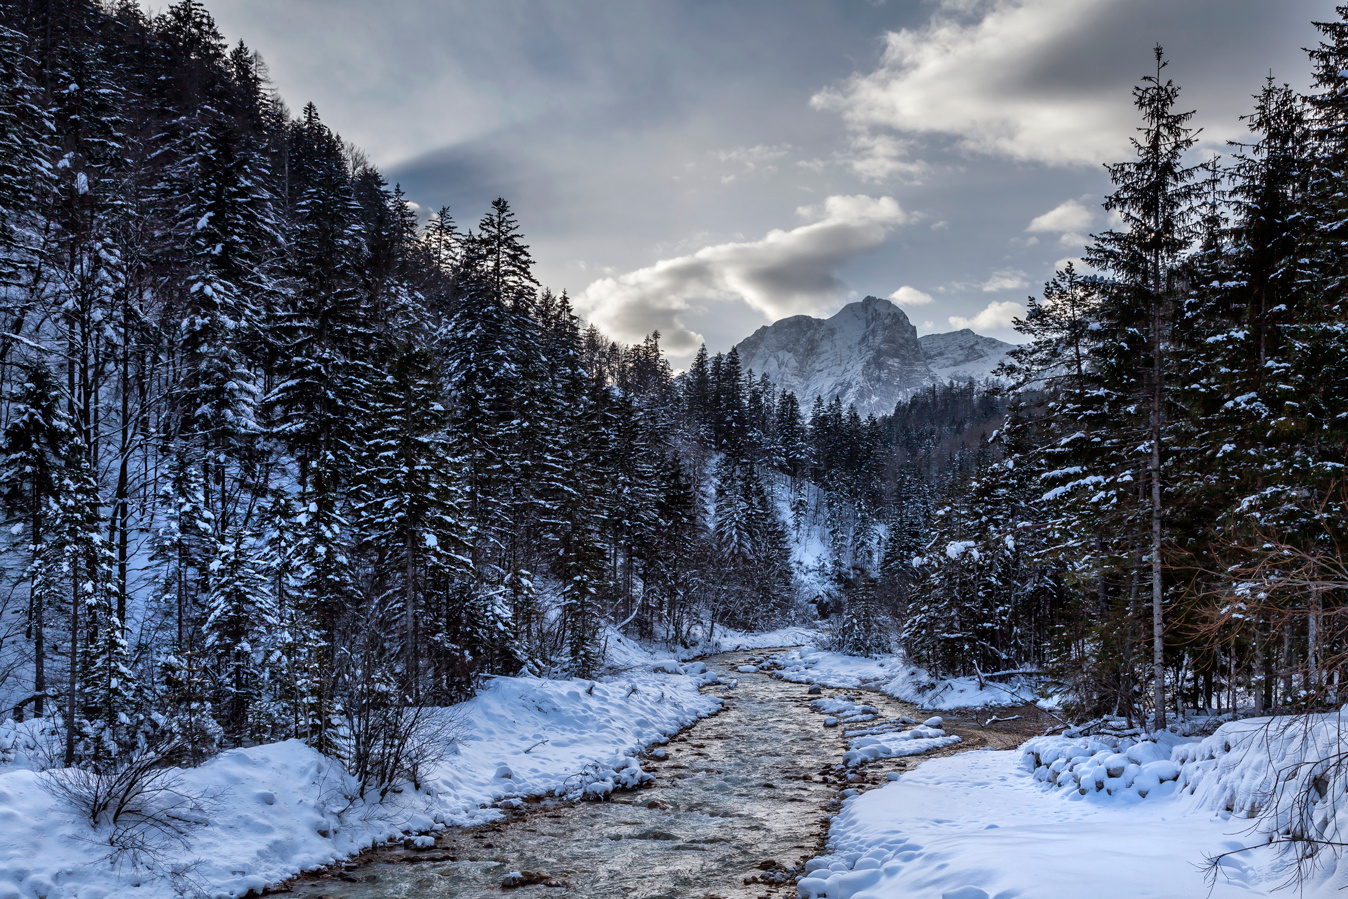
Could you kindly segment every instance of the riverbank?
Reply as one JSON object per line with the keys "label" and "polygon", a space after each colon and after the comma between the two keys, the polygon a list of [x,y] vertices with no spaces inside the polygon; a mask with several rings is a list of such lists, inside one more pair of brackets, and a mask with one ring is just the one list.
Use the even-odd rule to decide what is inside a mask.
{"label": "riverbank", "polygon": [[832,824],[825,852],[808,863],[809,873],[799,884],[800,899],[853,899],[898,896],[920,899],[1053,899],[1068,896],[1126,899],[1212,896],[1216,899],[1283,894],[1327,899],[1341,894],[1348,880],[1339,852],[1326,842],[1300,873],[1293,854],[1314,848],[1293,835],[1308,834],[1321,841],[1338,841],[1348,814],[1341,801],[1348,784],[1340,759],[1345,721],[1341,713],[1240,720],[1223,725],[1211,737],[1039,737],[1012,751],[976,752],[927,761],[878,790],[848,799]]}
{"label": "riverbank", "polygon": [[176,803],[181,839],[147,830],[148,851],[118,853],[114,844],[119,838],[110,827],[94,828],[66,802],[52,795],[39,771],[49,735],[13,726],[0,735],[6,758],[0,772],[0,899],[111,899],[132,894],[141,899],[170,899],[185,895],[237,898],[264,890],[307,870],[329,866],[379,844],[438,832],[498,820],[527,797],[572,792],[602,793],[641,780],[640,753],[721,707],[718,698],[697,691],[708,679],[704,664],[667,662],[645,665],[645,670],[596,681],[495,678],[472,700],[445,712],[453,746],[417,790],[408,785],[382,802],[358,797],[356,787],[336,763],[296,740],[225,752],[197,768],[172,772],[176,791],[150,800]]}

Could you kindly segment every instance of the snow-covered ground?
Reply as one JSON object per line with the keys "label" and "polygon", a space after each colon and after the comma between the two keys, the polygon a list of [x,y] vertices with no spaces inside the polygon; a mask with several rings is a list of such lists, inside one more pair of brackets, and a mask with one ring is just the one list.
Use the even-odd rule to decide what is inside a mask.
{"label": "snow-covered ground", "polygon": [[[1340,752],[1348,713],[1307,719],[1255,719],[1228,724],[1206,739],[1036,738],[1017,751],[977,751],[928,761],[879,789],[847,799],[831,827],[827,854],[810,862],[798,888],[802,899],[875,899],[902,896],[906,899],[1026,899],[1087,896],[1097,899],[1207,896],[1220,897],[1265,896],[1289,879],[1288,859],[1268,843],[1273,834],[1299,831],[1334,840],[1348,818],[1348,777],[1324,763]],[[1327,849],[1303,894],[1314,897],[1342,895],[1348,874]],[[1212,881],[1204,881],[1205,861],[1225,854]],[[1302,785],[1314,801],[1302,808],[1293,801]]]}
{"label": "snow-covered ground", "polygon": [[974,677],[936,679],[898,654],[876,659],[858,657],[807,647],[784,654],[779,659],[782,669],[776,673],[786,680],[845,689],[868,687],[925,709],[946,710],[965,708],[997,708],[1044,701],[1035,691],[1035,683],[1026,676],[980,680]]}
{"label": "snow-covered ground", "polygon": [[111,866],[106,832],[97,832],[45,787],[35,759],[43,737],[28,725],[0,724],[0,899],[110,899],[127,896],[159,899],[197,890],[208,896],[236,897],[349,856],[382,841],[457,825],[489,822],[524,797],[552,794],[596,796],[643,780],[636,754],[719,708],[720,700],[698,694],[697,686],[708,679],[704,665],[647,657],[643,670],[599,681],[499,678],[454,712],[455,746],[419,792],[409,788],[383,804],[351,799],[352,786],[338,765],[297,740],[230,751],[180,775],[182,792],[201,798],[183,810],[189,819],[185,846],[170,846],[159,863]]}
{"label": "snow-covered ground", "polygon": [[694,632],[688,646],[667,647],[662,650],[653,650],[608,628],[604,640],[606,667],[615,673],[649,668],[653,658],[661,656],[682,660],[725,652],[815,645],[827,637],[824,632],[815,627],[788,626],[769,631],[752,633],[718,625],[710,639],[701,631]]}

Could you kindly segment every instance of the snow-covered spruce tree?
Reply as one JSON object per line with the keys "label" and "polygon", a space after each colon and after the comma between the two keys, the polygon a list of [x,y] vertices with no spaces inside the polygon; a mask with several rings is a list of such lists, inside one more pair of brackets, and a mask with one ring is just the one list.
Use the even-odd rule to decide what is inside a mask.
{"label": "snow-covered spruce tree", "polygon": [[435,661],[440,639],[449,627],[442,604],[455,581],[469,577],[466,533],[468,525],[462,513],[462,494],[458,479],[459,462],[452,452],[448,431],[448,414],[441,402],[442,390],[433,366],[433,350],[407,341],[391,346],[383,364],[384,374],[371,403],[371,435],[361,448],[361,460],[355,478],[355,527],[360,536],[360,548],[369,572],[369,591],[389,608],[400,605],[398,627],[407,690],[415,697],[423,696],[423,685],[438,682],[425,672]]}
{"label": "snow-covered spruce tree", "polygon": [[1082,277],[1070,263],[1045,284],[1042,300],[1031,297],[1025,319],[1016,319],[1015,328],[1029,340],[1012,350],[1000,370],[1020,396],[1011,409],[1001,442],[1034,500],[1027,519],[1036,522],[1045,562],[1050,561],[1069,589],[1047,649],[1048,672],[1070,690],[1083,716],[1124,712],[1131,715],[1136,699],[1135,645],[1140,637],[1134,598],[1137,581],[1135,540],[1118,511],[1122,491],[1101,476],[1117,447],[1110,407],[1097,402],[1096,356],[1105,331],[1101,325],[1102,282],[1097,277]]}
{"label": "snow-covered spruce tree", "polygon": [[[1310,54],[1316,77],[1308,98],[1314,165],[1307,184],[1306,240],[1311,264],[1301,285],[1305,301],[1286,333],[1286,369],[1277,373],[1285,388],[1285,401],[1276,422],[1281,436],[1297,445],[1288,468],[1296,469],[1302,497],[1296,505],[1299,521],[1280,528],[1296,537],[1288,541],[1302,547],[1320,570],[1313,580],[1323,580],[1327,566],[1344,556],[1345,481],[1342,466],[1348,447],[1348,392],[1343,379],[1348,376],[1348,337],[1342,325],[1348,312],[1348,269],[1344,256],[1348,204],[1341,185],[1348,167],[1348,10],[1338,8],[1338,20],[1316,24],[1323,38]],[[1305,679],[1310,694],[1328,703],[1338,702],[1327,671],[1340,665],[1345,654],[1345,609],[1341,592],[1311,588],[1305,592]]]}
{"label": "snow-covered spruce tree", "polygon": [[[353,566],[354,537],[349,524],[348,490],[357,449],[367,437],[368,403],[373,391],[376,332],[362,271],[367,252],[343,147],[309,105],[289,136],[292,191],[297,193],[289,267],[293,286],[276,308],[272,336],[280,352],[275,385],[265,399],[265,409],[272,433],[287,450],[298,487],[287,528],[286,563],[292,582],[281,589],[305,638],[289,645],[303,651],[292,663],[304,669],[308,695],[296,708],[306,708],[305,739],[320,748],[329,742],[332,641],[344,616],[356,603],[357,588]],[[313,644],[312,625],[321,643]]]}
{"label": "snow-covered spruce tree", "polygon": [[216,749],[220,735],[210,703],[211,684],[202,637],[202,597],[210,590],[210,566],[216,544],[217,521],[206,505],[201,470],[193,453],[174,453],[170,447],[166,461],[167,471],[158,497],[160,520],[152,542],[151,557],[157,578],[153,600],[157,618],[164,633],[155,650],[160,706],[170,717],[189,760],[200,761]]}
{"label": "snow-covered spruce tree", "polygon": [[[38,197],[50,190],[51,168],[48,146],[52,123],[29,72],[33,62],[28,54],[24,35],[0,24],[0,286],[17,287],[26,280],[26,271],[33,260],[40,226]],[[15,335],[7,333],[0,340],[0,361],[8,362]],[[12,295],[6,289],[3,302],[10,319],[24,318],[8,308]]]}
{"label": "snow-covered spruce tree", "polygon": [[664,624],[664,638],[674,643],[682,641],[691,623],[688,607],[700,569],[699,550],[705,541],[704,529],[692,483],[682,462],[676,455],[666,455],[661,459],[656,475],[659,491],[654,511],[655,521],[653,533],[643,547],[642,574],[644,596],[652,623],[652,630],[658,632],[657,625]]}
{"label": "snow-covered spruce tree", "polygon": [[[1202,188],[1185,156],[1197,139],[1189,123],[1194,113],[1175,111],[1179,88],[1164,76],[1165,61],[1160,47],[1155,48],[1156,72],[1143,78],[1133,97],[1144,122],[1133,142],[1136,159],[1108,166],[1114,188],[1104,206],[1119,217],[1122,228],[1101,233],[1087,251],[1085,260],[1102,274],[1101,335],[1095,370],[1098,381],[1093,412],[1114,416],[1118,441],[1113,459],[1093,461],[1105,486],[1091,488],[1106,504],[1115,506],[1128,523],[1139,562],[1145,558],[1150,580],[1152,654],[1152,701],[1155,727],[1165,723],[1164,553],[1166,540],[1165,470],[1170,461],[1166,445],[1177,423],[1176,391],[1171,381],[1174,325],[1184,286],[1182,263],[1196,236],[1194,224]],[[1139,481],[1147,485],[1141,497],[1136,489]]]}
{"label": "snow-covered spruce tree", "polygon": [[515,404],[526,388],[516,348],[527,325],[515,308],[518,293],[529,285],[521,282],[528,272],[514,271],[511,264],[527,259],[527,248],[496,245],[516,237],[510,222],[488,215],[481,224],[491,229],[487,238],[472,232],[465,238],[456,291],[458,298],[454,314],[437,335],[437,346],[444,362],[455,451],[464,464],[467,509],[473,523],[470,539],[474,576],[483,584],[502,568],[509,549],[517,445],[522,422]]}
{"label": "snow-covered spruce tree", "polygon": [[1214,557],[1237,569],[1246,566],[1247,547],[1264,543],[1263,531],[1297,531],[1314,541],[1317,529],[1298,495],[1303,493],[1308,459],[1300,432],[1303,406],[1291,377],[1291,354],[1298,341],[1299,321],[1320,328],[1306,319],[1312,304],[1305,285],[1313,280],[1308,185],[1311,175],[1311,132],[1301,97],[1268,79],[1247,122],[1253,136],[1248,144],[1237,144],[1229,191],[1213,190],[1206,204],[1202,243],[1190,262],[1193,273],[1177,353],[1177,374],[1184,384],[1194,435],[1181,487],[1183,519],[1177,528],[1186,537],[1179,563],[1192,569],[1193,593],[1206,598],[1191,611],[1188,630],[1196,635],[1191,651],[1204,680],[1203,704],[1211,707],[1213,675],[1229,671],[1233,653],[1260,657],[1253,691],[1257,707],[1273,705],[1278,631],[1296,606],[1307,607],[1300,597],[1268,591],[1235,599],[1232,578],[1210,574]]}
{"label": "snow-covered spruce tree", "polygon": [[718,466],[712,539],[717,551],[717,578],[720,596],[716,618],[736,626],[751,627],[758,623],[772,620],[785,610],[790,594],[789,552],[785,531],[757,474],[747,462],[737,461],[727,455]]}
{"label": "snow-covered spruce tree", "polygon": [[863,567],[856,567],[848,574],[841,576],[839,586],[843,595],[844,609],[833,625],[832,642],[834,648],[845,653],[862,656],[880,656],[892,651],[889,629],[889,617],[883,613],[877,594],[875,577]]}
{"label": "snow-covered spruce tree", "polygon": [[501,585],[517,561],[528,564],[528,545],[519,528],[529,529],[528,516],[535,513],[535,490],[541,462],[534,441],[526,441],[527,408],[536,408],[540,386],[530,381],[536,360],[525,366],[523,356],[537,353],[537,324],[533,317],[535,283],[531,273],[531,261],[508,204],[499,200],[479,224],[479,231],[464,238],[455,292],[457,300],[454,314],[436,336],[436,346],[443,360],[453,452],[462,464],[471,585],[452,594],[467,604],[450,617],[464,623],[464,630],[451,640],[482,671],[515,670],[522,661],[512,638],[496,643],[511,630],[500,598]]}
{"label": "snow-covered spruce tree", "polygon": [[50,520],[51,545],[55,558],[48,568],[64,587],[67,601],[63,610],[68,624],[65,642],[68,650],[63,720],[65,731],[65,766],[81,761],[104,762],[129,746],[135,737],[135,682],[131,674],[123,624],[116,614],[116,597],[112,595],[111,558],[102,532],[96,482],[87,450],[79,440],[73,440],[61,465],[62,478]]}
{"label": "snow-covered spruce tree", "polygon": [[267,642],[277,625],[277,615],[264,573],[259,566],[257,541],[241,530],[233,530],[217,544],[210,564],[210,589],[203,601],[203,650],[211,658],[211,684],[215,711],[228,744],[238,745],[247,740],[266,739],[271,729],[255,720],[256,708],[266,698]]}
{"label": "snow-covered spruce tree", "polygon": [[894,487],[892,510],[887,523],[886,534],[876,576],[877,580],[876,590],[883,608],[898,619],[903,616],[915,574],[914,559],[922,555],[929,539],[928,524],[931,513],[928,486],[918,472],[910,470],[900,474]]}
{"label": "snow-covered spruce tree", "polygon": [[1042,663],[1064,594],[1054,565],[1046,558],[1035,511],[1031,473],[1017,464],[1014,457],[997,458],[990,452],[983,452],[972,482],[934,517],[931,545],[915,562],[914,582],[902,631],[903,646],[922,664],[945,673],[966,674]]}
{"label": "snow-covered spruce tree", "polygon": [[48,693],[47,664],[47,614],[49,606],[57,601],[54,564],[60,553],[47,526],[56,513],[65,481],[64,464],[73,452],[74,430],[64,409],[62,398],[46,362],[40,359],[23,365],[24,375],[8,409],[9,419],[0,441],[0,484],[4,485],[3,501],[12,532],[27,535],[27,632],[32,642],[33,683],[31,695],[15,705],[21,717],[24,708],[31,700],[33,713],[40,717],[46,712]]}

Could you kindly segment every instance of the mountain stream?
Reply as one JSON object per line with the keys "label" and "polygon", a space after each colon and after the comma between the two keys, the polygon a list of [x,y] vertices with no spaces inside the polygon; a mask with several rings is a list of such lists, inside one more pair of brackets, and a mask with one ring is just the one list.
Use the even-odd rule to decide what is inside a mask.
{"label": "mountain stream", "polygon": [[[807,685],[783,682],[758,671],[743,672],[738,669],[770,655],[772,651],[723,653],[706,659],[709,668],[734,685],[704,688],[725,698],[724,710],[689,727],[643,759],[643,766],[656,776],[654,785],[600,802],[538,801],[489,826],[441,833],[430,850],[379,849],[321,873],[305,876],[287,885],[297,899],[453,899],[498,896],[559,899],[751,899],[796,896],[795,881],[807,860],[822,851],[830,815],[840,807],[840,790],[862,790],[883,783],[887,773],[915,766],[923,757],[877,761],[854,771],[839,769],[845,747],[842,728],[824,729],[825,716],[812,709]],[[931,754],[1013,746],[1034,733],[1026,720],[988,726],[947,716],[945,729],[964,738],[963,742]],[[824,688],[822,696],[849,696],[877,708],[883,717],[924,717],[912,706],[873,692]]]}

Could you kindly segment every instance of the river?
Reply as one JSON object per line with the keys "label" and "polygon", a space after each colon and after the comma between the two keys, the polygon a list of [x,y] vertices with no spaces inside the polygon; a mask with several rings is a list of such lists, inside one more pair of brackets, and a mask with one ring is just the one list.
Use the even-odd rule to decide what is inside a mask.
{"label": "river", "polygon": [[[553,899],[750,899],[795,896],[795,875],[822,848],[830,813],[838,808],[840,789],[864,789],[884,781],[885,774],[914,765],[921,759],[888,760],[866,766],[860,774],[837,770],[845,747],[840,729],[824,729],[824,716],[810,709],[807,687],[737,670],[770,652],[724,653],[707,659],[708,667],[737,686],[707,688],[726,698],[724,710],[677,735],[665,748],[664,759],[646,758],[642,764],[656,776],[654,785],[634,792],[614,794],[611,801],[573,804],[545,799],[491,826],[442,833],[433,849],[421,851],[377,850],[343,866],[292,882],[293,895],[307,899],[451,899],[491,896],[546,897]],[[1031,734],[1024,720],[986,728],[947,717],[947,730],[962,735],[964,742],[938,754],[975,748],[1012,746]],[[868,692],[863,699],[887,717],[918,714],[912,706]],[[824,696],[861,695],[859,691],[824,689]],[[519,886],[507,878],[522,873]]]}

